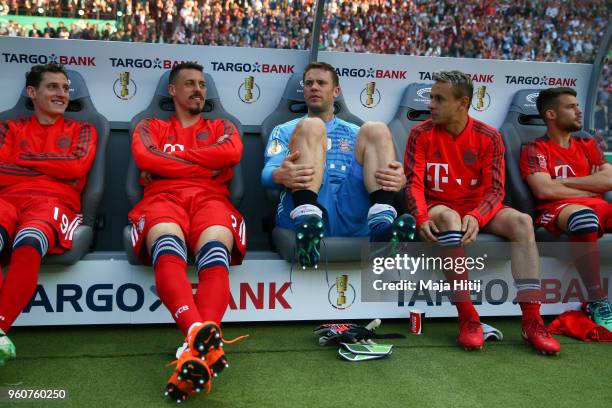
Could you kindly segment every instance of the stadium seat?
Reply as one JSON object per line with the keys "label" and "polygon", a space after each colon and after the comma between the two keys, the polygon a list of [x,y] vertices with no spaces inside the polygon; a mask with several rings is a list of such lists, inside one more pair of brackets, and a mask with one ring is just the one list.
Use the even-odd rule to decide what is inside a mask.
{"label": "stadium seat", "polygon": [[[43,258],[43,264],[50,265],[72,265],[82,258],[89,251],[93,244],[96,212],[102,196],[104,188],[106,149],[109,137],[110,127],[108,120],[97,111],[92,101],[86,84],[83,78],[77,71],[67,70],[70,86],[70,99],[65,116],[78,121],[89,122],[95,127],[98,137],[96,156],[91,169],[88,174],[87,183],[81,195],[82,205],[83,223],[75,230],[72,249],[62,254],[56,255],[50,255]],[[16,104],[12,109],[0,113],[0,120],[5,120],[31,116],[33,112],[33,106],[24,88]]]}
{"label": "stadium seat", "polygon": [[[403,163],[407,140],[411,129],[420,123],[430,118],[429,103],[432,83],[412,83],[407,86],[397,110],[393,118],[388,125],[392,134],[398,160]],[[487,243],[506,242],[506,240],[498,236],[491,234],[480,233],[477,238],[477,242]],[[507,258],[507,254],[502,251],[495,251],[495,245],[488,251],[488,255],[496,258]]]}
{"label": "stadium seat", "polygon": [[[136,126],[140,120],[149,117],[165,119],[173,115],[175,108],[167,89],[170,70],[161,76],[152,100],[147,108],[133,117],[130,123],[130,135],[133,135]],[[204,73],[207,89],[207,96],[202,116],[206,119],[224,118],[234,123],[241,137],[243,137],[242,126],[240,122],[223,108],[212,77]],[[139,182],[139,173],[134,158],[130,156],[126,185],[127,196],[131,207],[135,206],[143,196],[143,189]],[[229,186],[230,200],[236,208],[240,205],[244,191],[244,183],[240,163],[234,167],[234,176]],[[132,265],[139,265],[140,261],[132,249],[130,230],[131,225],[124,227],[123,240],[128,260]]]}
{"label": "stadium seat", "polygon": [[[426,120],[431,116],[428,107],[430,90],[432,84],[426,83],[412,83],[406,88],[394,117],[388,124],[393,139],[397,160],[403,164],[406,143],[410,130],[419,123]],[[396,195],[395,202],[395,206],[399,213],[403,213],[408,212],[405,189],[403,189]]]}
{"label": "stadium seat", "polygon": [[523,146],[528,142],[546,133],[546,127],[536,108],[535,103],[540,90],[534,89],[524,89],[516,92],[513,98],[507,115],[500,129],[505,147],[506,183],[506,202],[511,206],[534,217],[535,213],[534,199],[528,186],[523,180],[520,171],[519,163]]}
{"label": "stadium seat", "polygon": [[413,127],[426,120],[431,116],[428,105],[430,99],[431,83],[411,83],[405,90],[402,98],[394,117],[388,124],[392,134],[395,147],[397,160],[403,162],[404,158],[405,148],[409,133]]}
{"label": "stadium seat", "polygon": [[[513,98],[507,115],[500,129],[506,150],[505,156],[506,168],[506,202],[513,207],[534,217],[535,213],[535,205],[533,196],[529,187],[522,178],[519,165],[522,148],[530,141],[546,134],[546,127],[536,108],[536,101],[539,94],[539,89],[525,89],[516,92]],[[541,242],[567,242],[569,238],[565,234],[558,237],[543,228],[536,228],[536,241]],[[612,234],[607,233],[600,240],[600,244],[612,249]],[[602,257],[612,260],[612,250],[608,251],[602,251]],[[586,132],[580,131],[573,134],[585,137],[592,137]],[[607,193],[606,198],[609,202],[611,197]]]}
{"label": "stadium seat", "polygon": [[[263,146],[267,145],[268,139],[274,127],[281,124],[307,114],[307,109],[304,99],[303,90],[302,73],[296,73],[289,78],[278,106],[261,124],[261,134]],[[361,257],[361,244],[368,241],[364,238],[326,237],[321,248],[321,259],[331,262],[338,262],[359,261]],[[275,227],[272,233],[272,238],[277,250],[282,258],[290,262],[294,261],[295,247],[295,237],[293,231]],[[349,111],[342,93],[334,101],[334,111],[336,116],[351,123],[362,125],[363,121]],[[267,189],[266,193],[271,207],[276,208],[280,191]]]}

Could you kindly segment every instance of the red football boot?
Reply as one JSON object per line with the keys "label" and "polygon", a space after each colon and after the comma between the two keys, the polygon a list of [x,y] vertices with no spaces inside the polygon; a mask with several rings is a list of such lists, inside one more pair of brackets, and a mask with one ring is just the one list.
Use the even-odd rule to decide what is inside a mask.
{"label": "red football boot", "polygon": [[544,355],[558,355],[560,352],[560,343],[551,335],[548,332],[542,321],[538,320],[533,320],[523,325],[522,330],[522,337],[524,341],[530,344],[539,352]]}
{"label": "red football boot", "polygon": [[460,321],[459,335],[457,339],[458,345],[466,350],[477,350],[482,349],[484,342],[484,334],[480,320],[476,317]]}
{"label": "red football boot", "polygon": [[224,342],[230,344],[248,337],[248,335],[242,336],[232,340],[227,340],[223,339],[221,330],[215,322],[207,321],[193,328],[186,340],[191,352],[205,361],[215,377],[225,368],[229,367],[228,361],[223,348]]}
{"label": "red football boot", "polygon": [[166,386],[164,395],[179,403],[187,399],[189,395],[200,392],[206,387],[209,394],[211,388],[211,383],[212,371],[204,361],[198,357],[193,355],[189,349],[186,349],[176,361],[170,364],[176,363],[175,369]]}

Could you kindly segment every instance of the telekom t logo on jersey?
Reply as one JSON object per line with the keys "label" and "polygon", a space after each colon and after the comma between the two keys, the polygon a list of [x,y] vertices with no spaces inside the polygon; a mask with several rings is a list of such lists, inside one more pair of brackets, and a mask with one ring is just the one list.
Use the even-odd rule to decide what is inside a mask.
{"label": "telekom t logo on jersey", "polygon": [[184,151],[184,145],[180,144],[165,144],[163,149],[165,153],[172,153],[178,150],[183,151]]}
{"label": "telekom t logo on jersey", "polygon": [[[426,174],[427,172],[427,180],[431,181],[433,177],[434,182],[433,191],[444,192],[441,188],[441,183],[448,184],[448,163],[427,163]],[[432,167],[434,168],[433,172],[433,176],[429,171]],[[443,171],[442,173],[441,168]]]}
{"label": "telekom t logo on jersey", "polygon": [[563,164],[565,165],[559,165],[554,167],[555,173],[556,178],[562,178],[564,179],[568,177],[568,171],[571,172],[571,176],[575,176],[575,172],[573,170],[570,165],[569,165]]}

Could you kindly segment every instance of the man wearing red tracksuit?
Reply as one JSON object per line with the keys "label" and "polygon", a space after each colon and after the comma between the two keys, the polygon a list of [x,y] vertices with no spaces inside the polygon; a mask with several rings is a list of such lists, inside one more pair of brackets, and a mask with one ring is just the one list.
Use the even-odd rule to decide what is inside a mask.
{"label": "man wearing red tracksuit", "polygon": [[602,194],[612,189],[612,165],[606,161],[597,139],[573,136],[572,132],[582,129],[582,112],[579,106],[575,89],[560,87],[541,90],[536,103],[539,112],[547,126],[547,134],[528,143],[523,150],[520,164],[522,174],[535,196],[538,215],[536,225],[546,228],[555,235],[567,234],[571,243],[569,250],[574,258],[574,263],[587,290],[588,299],[587,310],[591,319],[596,323],[612,331],[612,306],[608,300],[607,289],[602,283],[601,274],[599,238],[605,231],[612,232],[612,205],[603,198]]}
{"label": "man wearing red tracksuit", "polygon": [[96,131],[91,124],[77,122],[63,116],[69,101],[68,79],[63,67],[53,64],[33,66],[26,76],[26,90],[34,108],[34,115],[30,117],[0,122],[0,252],[13,243],[8,270],[0,289],[0,363],[15,357],[15,347],[5,334],[31,298],[36,288],[41,259],[48,253],[61,253],[71,249],[74,232],[82,220],[80,194],[86,183],[86,177],[95,157],[97,138]]}
{"label": "man wearing red tracksuit", "polygon": [[[539,312],[541,293],[539,278],[539,256],[537,251],[531,217],[503,205],[504,194],[504,148],[499,131],[467,115],[473,93],[472,81],[460,71],[436,73],[431,91],[431,118],[411,130],[407,143],[404,165],[408,182],[406,190],[409,210],[415,217],[421,240],[437,243],[440,256],[457,258],[465,256],[464,246],[475,240],[479,230],[503,236],[512,241],[512,271],[518,291],[517,296],[523,314],[521,336],[543,354],[557,354],[560,349],[559,343],[546,332]],[[460,327],[457,342],[465,349],[481,349],[484,343],[483,332],[478,315],[467,290],[454,292]],[[447,268],[444,273],[449,281],[467,280],[467,275]]]}
{"label": "man wearing red tracksuit", "polygon": [[[186,337],[186,346],[178,357],[176,368],[166,388],[167,394],[170,398],[180,401],[210,385],[210,377],[220,372],[227,365],[219,325],[229,303],[229,264],[241,264],[246,248],[246,231],[243,218],[229,201],[228,185],[233,176],[233,166],[240,162],[243,146],[236,127],[227,120],[205,120],[201,116],[206,96],[206,86],[201,66],[193,63],[182,63],[173,68],[169,77],[168,90],[173,99],[176,114],[167,120],[148,118],[139,122],[132,139],[132,152],[141,174],[141,183],[144,187],[144,197],[129,214],[132,225],[131,233],[134,250],[144,261],[153,264],[157,293]],[[187,252],[194,253],[199,280],[195,299],[186,272]]]}

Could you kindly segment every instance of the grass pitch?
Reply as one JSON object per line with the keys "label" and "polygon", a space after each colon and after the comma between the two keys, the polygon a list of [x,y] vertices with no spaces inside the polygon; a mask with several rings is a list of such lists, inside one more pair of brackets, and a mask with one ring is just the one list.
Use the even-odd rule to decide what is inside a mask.
{"label": "grass pitch", "polygon": [[[311,331],[317,323],[226,324],[223,337],[230,338],[249,332],[250,339],[225,347],[231,366],[214,380],[212,394],[205,396],[193,396],[180,406],[203,407],[454,407],[612,407],[612,344],[584,343],[560,336],[562,351],[559,357],[543,357],[525,345],[520,338],[520,322],[518,318],[483,318],[485,322],[493,325],[504,332],[504,342],[487,342],[483,351],[466,352],[455,345],[457,322],[450,319],[427,319],[421,337],[408,334],[408,321],[385,320],[378,331],[406,333],[407,339],[379,340],[396,345],[390,358],[360,363],[350,363],[339,359],[336,347],[320,347]],[[122,326],[15,328],[9,333],[17,348],[18,358],[0,368],[0,387],[27,389],[66,389],[69,397],[62,401],[32,401],[10,402],[4,397],[0,406],[30,407],[168,407],[176,405],[164,399],[162,392],[172,369],[165,365],[174,359],[174,351],[182,341],[180,333],[174,326]]]}

